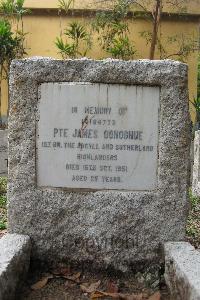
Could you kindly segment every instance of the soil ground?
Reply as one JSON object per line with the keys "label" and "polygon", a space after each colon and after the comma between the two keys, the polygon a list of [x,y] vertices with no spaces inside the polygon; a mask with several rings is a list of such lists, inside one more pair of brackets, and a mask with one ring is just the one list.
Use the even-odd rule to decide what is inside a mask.
{"label": "soil ground", "polygon": [[[78,277],[78,279],[72,280],[64,278],[60,275],[58,277],[50,278],[47,283],[44,280],[45,286],[40,289],[41,278],[45,278],[52,277],[52,274],[30,274],[28,279],[17,298],[19,300],[78,300],[99,299],[106,300],[110,299],[139,300],[147,299],[158,300],[169,300],[169,295],[166,287],[163,282],[157,290],[157,291],[149,288],[143,288],[139,285],[135,286],[135,282],[132,277],[120,278],[115,276],[102,274],[95,272],[93,273],[89,272],[85,272]],[[97,290],[112,294],[111,296],[105,295],[98,298]],[[76,270],[70,277],[72,279],[77,277],[81,273]],[[38,289],[33,290],[31,287],[39,287]],[[36,283],[36,286],[32,285]],[[159,288],[161,292],[158,292]]]}

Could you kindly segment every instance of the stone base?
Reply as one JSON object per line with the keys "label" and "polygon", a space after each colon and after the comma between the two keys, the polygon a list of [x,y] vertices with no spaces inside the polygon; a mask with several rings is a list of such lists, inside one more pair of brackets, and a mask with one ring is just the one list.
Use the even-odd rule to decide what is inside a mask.
{"label": "stone base", "polygon": [[30,237],[26,236],[14,234],[7,234],[0,239],[0,300],[8,300],[15,299],[15,295],[17,290],[22,283],[26,276],[29,268],[30,254],[31,246],[30,241]]}
{"label": "stone base", "polygon": [[171,294],[172,300],[200,300],[200,252],[196,250],[193,246],[188,243],[184,242],[177,243],[165,243],[165,279],[168,286]]}

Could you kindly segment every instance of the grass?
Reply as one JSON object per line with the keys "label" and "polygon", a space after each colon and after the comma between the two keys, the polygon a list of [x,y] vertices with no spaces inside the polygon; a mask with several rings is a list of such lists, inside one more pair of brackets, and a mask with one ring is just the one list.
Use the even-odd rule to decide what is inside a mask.
{"label": "grass", "polygon": [[187,237],[188,241],[192,244],[197,248],[200,248],[200,197],[196,197],[192,195],[191,190],[190,192],[190,197],[191,209],[190,214],[188,218],[186,233],[187,233]]}
{"label": "grass", "polygon": [[0,177],[0,195],[5,194],[7,191],[7,178],[5,177]]}
{"label": "grass", "polygon": [[0,208],[5,209],[6,207],[7,200],[6,195],[0,195]]}
{"label": "grass", "polygon": [[6,216],[5,218],[1,218],[0,225],[0,230],[5,230],[7,227],[7,221]]}
{"label": "grass", "polygon": [[0,230],[3,230],[7,228],[7,211],[6,207],[7,203],[7,199],[6,195],[7,189],[7,178],[3,177],[0,177]]}

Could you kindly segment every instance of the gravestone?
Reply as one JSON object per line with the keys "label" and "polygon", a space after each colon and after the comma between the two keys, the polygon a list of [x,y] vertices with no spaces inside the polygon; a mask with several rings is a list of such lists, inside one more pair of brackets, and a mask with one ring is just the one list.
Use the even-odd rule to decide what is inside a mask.
{"label": "gravestone", "polygon": [[200,197],[200,130],[196,131],[195,132],[194,145],[193,150],[194,148],[194,158],[193,169],[192,176],[193,174],[192,181],[192,194],[195,196]]}
{"label": "gravestone", "polygon": [[81,263],[88,262],[96,267],[126,271],[132,268],[136,271],[145,265],[159,262],[161,258],[161,245],[167,241],[179,241],[185,239],[185,227],[188,210],[188,200],[190,133],[190,125],[188,107],[187,76],[187,66],[179,62],[171,61],[151,61],[147,60],[131,61],[106,60],[98,61],[84,59],[63,61],[46,58],[34,58],[13,61],[11,68],[10,87],[9,154],[9,187],[8,191],[9,203],[9,231],[29,235],[33,244],[32,258],[45,261],[49,264],[64,260],[73,263]]}
{"label": "gravestone", "polygon": [[8,138],[7,130],[0,130],[0,177],[3,176],[7,176],[8,170]]}

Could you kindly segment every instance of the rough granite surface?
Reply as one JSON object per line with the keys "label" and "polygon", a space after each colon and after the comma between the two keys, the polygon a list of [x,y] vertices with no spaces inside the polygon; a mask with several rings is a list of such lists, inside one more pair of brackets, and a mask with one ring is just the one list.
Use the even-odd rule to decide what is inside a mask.
{"label": "rough granite surface", "polygon": [[29,266],[31,246],[30,239],[28,236],[19,235],[15,234],[7,234],[0,239],[0,300],[8,300],[15,299],[17,289],[21,286],[27,274]]}
{"label": "rough granite surface", "polygon": [[[162,61],[139,60],[135,61],[123,61],[110,59],[101,61],[83,59],[62,61],[48,58],[31,58],[33,59],[14,60],[11,67],[10,78],[9,154],[8,214],[9,224],[9,232],[30,235],[32,242],[32,258],[42,260],[50,264],[61,260],[77,263],[88,263],[104,269],[110,267],[124,272],[131,269],[135,270],[146,263],[159,262],[161,257],[161,245],[167,241],[180,241],[185,239],[185,228],[188,211],[188,196],[190,152],[190,126],[188,106],[187,73],[187,65],[170,60]],[[158,157],[158,188],[154,191],[144,192],[114,191],[110,190],[83,192],[79,191],[75,192],[58,189],[37,188],[36,167],[36,119],[38,96],[38,84],[45,82],[71,82],[115,83],[150,86],[160,86],[160,111]]]}
{"label": "rough granite surface", "polygon": [[192,189],[193,196],[194,195],[198,197],[200,196],[200,130],[196,131],[195,130],[194,147],[194,155],[193,172]]}
{"label": "rough granite surface", "polygon": [[185,242],[171,243],[169,242],[164,245],[165,255],[165,279],[171,293],[171,300],[200,300],[200,252],[196,250],[191,244]]}

